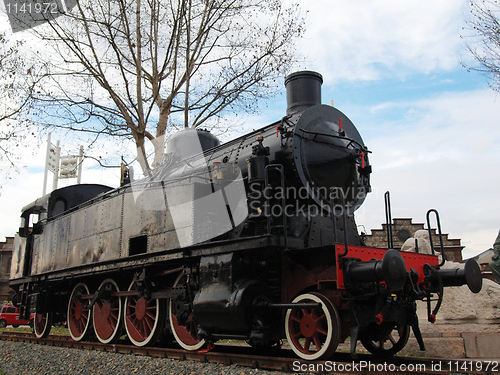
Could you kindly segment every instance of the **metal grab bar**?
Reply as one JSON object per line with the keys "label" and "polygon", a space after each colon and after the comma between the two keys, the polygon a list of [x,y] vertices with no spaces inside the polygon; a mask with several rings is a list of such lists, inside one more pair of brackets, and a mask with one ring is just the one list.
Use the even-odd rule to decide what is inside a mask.
{"label": "metal grab bar", "polygon": [[393,249],[394,247],[393,239],[392,226],[392,217],[390,201],[390,195],[389,191],[386,191],[384,195],[385,203],[386,224],[387,228],[387,241],[388,249]]}
{"label": "metal grab bar", "polygon": [[435,255],[435,252],[433,244],[431,228],[430,221],[430,215],[431,213],[435,213],[437,224],[439,238],[442,258],[442,262],[437,266],[439,268],[443,266],[447,259],[444,250],[440,220],[438,212],[434,209],[429,209],[426,216],[427,220],[428,231],[429,235],[429,239],[432,251],[432,254]]}

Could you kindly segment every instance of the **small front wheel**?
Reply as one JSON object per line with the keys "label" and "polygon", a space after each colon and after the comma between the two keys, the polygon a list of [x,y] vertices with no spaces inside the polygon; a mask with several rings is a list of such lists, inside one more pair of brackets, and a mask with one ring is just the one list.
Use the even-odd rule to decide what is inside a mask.
{"label": "small front wheel", "polygon": [[380,357],[391,357],[403,349],[408,341],[410,333],[410,327],[407,325],[403,325],[395,323],[384,322],[380,325],[374,324],[368,327],[364,334],[361,337],[360,341],[367,350],[374,355]]}

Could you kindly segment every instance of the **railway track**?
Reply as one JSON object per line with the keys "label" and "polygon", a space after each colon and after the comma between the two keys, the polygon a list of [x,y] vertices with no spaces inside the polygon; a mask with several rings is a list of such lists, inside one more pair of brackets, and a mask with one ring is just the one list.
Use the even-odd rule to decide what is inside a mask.
{"label": "railway track", "polygon": [[307,362],[298,360],[290,349],[277,349],[270,355],[261,355],[255,354],[255,350],[245,346],[228,344],[222,345],[217,345],[209,351],[197,351],[189,352],[181,349],[157,347],[138,347],[129,344],[125,341],[117,344],[103,344],[99,342],[84,341],[76,342],[72,340],[70,336],[60,335],[52,335],[44,339],[37,339],[32,333],[3,331],[0,335],[0,340],[10,341],[25,342],[36,344],[79,349],[96,350],[113,353],[130,354],[160,358],[167,358],[179,360],[190,360],[205,363],[217,363],[227,365],[236,365],[254,368],[292,373],[297,372],[349,374],[387,374],[391,373],[406,374],[482,374],[486,375],[500,373],[500,366],[499,362],[470,360],[452,360],[432,358],[395,357],[387,359],[381,359],[368,355],[360,355],[358,359],[353,362],[348,353],[336,353],[329,361],[315,361]]}

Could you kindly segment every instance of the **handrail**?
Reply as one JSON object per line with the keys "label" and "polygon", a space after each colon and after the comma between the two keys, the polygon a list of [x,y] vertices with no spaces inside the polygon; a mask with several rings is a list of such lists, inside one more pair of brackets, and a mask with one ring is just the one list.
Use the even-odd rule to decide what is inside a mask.
{"label": "handrail", "polygon": [[387,228],[387,241],[388,249],[393,249],[394,247],[393,239],[392,226],[392,218],[390,200],[390,195],[389,191],[386,191],[384,195],[385,203],[386,224]]}
{"label": "handrail", "polygon": [[343,136],[341,136],[333,134],[318,132],[308,130],[304,129],[297,129],[295,134],[300,137],[306,139],[308,139],[297,133],[300,131],[306,134],[314,135],[313,136],[311,140],[316,141],[315,138],[318,136],[323,136],[332,138],[336,138],[342,140],[346,141],[345,140],[349,141],[347,145],[345,147],[347,148],[353,144],[355,144],[360,149],[366,152],[371,153],[364,145],[354,139]]}
{"label": "handrail", "polygon": [[438,212],[434,209],[429,209],[426,216],[427,220],[428,231],[429,235],[429,239],[432,251],[432,254],[435,255],[435,252],[433,244],[431,228],[430,221],[430,215],[431,213],[435,213],[437,224],[439,238],[442,258],[442,262],[437,266],[439,268],[443,266],[447,259],[444,250],[440,221]]}
{"label": "handrail", "polygon": [[[345,257],[348,253],[348,246],[347,223],[347,208],[345,204],[344,195],[341,187],[337,187],[333,190],[338,191],[340,190],[340,194],[337,195],[340,201],[339,203],[342,209],[343,226],[344,238],[344,245],[345,249],[344,252],[338,255],[338,259]],[[334,199],[332,199],[332,208],[331,206],[332,214],[333,225],[334,235],[334,239],[337,243],[337,237],[336,212],[335,208],[336,206]]]}

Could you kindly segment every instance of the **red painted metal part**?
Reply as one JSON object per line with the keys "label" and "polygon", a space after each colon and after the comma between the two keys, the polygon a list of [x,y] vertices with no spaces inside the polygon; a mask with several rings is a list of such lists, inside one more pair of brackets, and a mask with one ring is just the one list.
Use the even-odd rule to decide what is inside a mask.
{"label": "red painted metal part", "polygon": [[[424,282],[424,273],[423,271],[425,263],[436,267],[439,263],[439,260],[437,256],[431,255],[420,254],[409,252],[400,252],[405,262],[406,268],[408,271],[412,268],[418,272],[419,276],[419,283]],[[375,248],[356,246],[348,246],[348,253],[345,257],[352,258],[357,258],[363,261],[368,261],[374,259],[382,260],[382,259],[388,249]],[[340,262],[336,262],[337,274],[337,281],[338,289],[345,289],[344,274],[343,269],[340,268]],[[335,247],[336,254],[342,254],[345,250],[345,246],[342,244],[336,244]]]}
{"label": "red painted metal part", "polygon": [[[320,254],[316,253],[317,258],[311,261],[310,265],[306,266],[305,261],[301,262],[296,259],[292,260],[285,256],[283,262],[283,273],[282,296],[282,300],[289,302],[293,300],[297,295],[313,288],[319,290],[323,287],[331,289],[338,289],[332,284],[336,284],[337,279],[336,274],[336,269],[334,265],[336,256],[335,249],[332,245],[323,248]],[[309,260],[315,255],[310,254]],[[308,255],[305,251],[304,256]]]}

